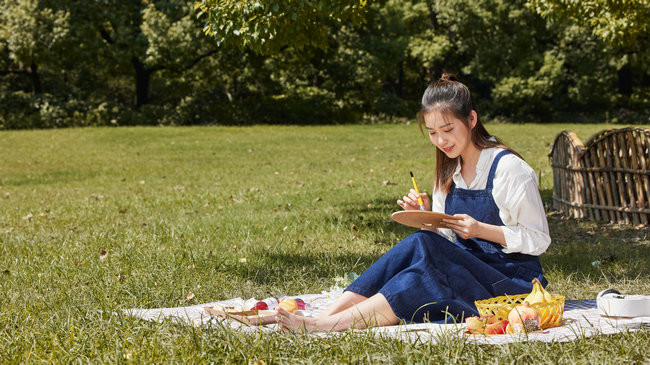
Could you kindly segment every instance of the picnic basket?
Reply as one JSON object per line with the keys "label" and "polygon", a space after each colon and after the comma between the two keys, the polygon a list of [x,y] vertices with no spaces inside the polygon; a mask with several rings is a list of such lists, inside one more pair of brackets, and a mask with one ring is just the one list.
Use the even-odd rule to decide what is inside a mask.
{"label": "picnic basket", "polygon": [[[516,306],[522,304],[528,294],[523,294],[512,296],[500,296],[482,300],[474,301],[480,316],[486,316],[493,315],[497,317],[497,320],[507,320],[509,312]],[[562,323],[562,319],[564,308],[565,297],[551,293],[552,300],[549,302],[530,304],[540,315],[542,321],[539,328],[544,329],[560,326]]]}

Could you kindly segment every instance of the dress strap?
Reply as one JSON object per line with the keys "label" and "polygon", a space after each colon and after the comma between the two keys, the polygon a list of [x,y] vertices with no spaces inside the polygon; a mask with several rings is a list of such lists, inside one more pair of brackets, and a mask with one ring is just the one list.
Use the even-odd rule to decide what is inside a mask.
{"label": "dress strap", "polygon": [[494,176],[498,163],[502,157],[508,154],[511,154],[512,152],[508,150],[503,150],[497,154],[492,163],[489,173],[487,181],[486,188],[487,189],[491,190],[493,187],[493,180]]}

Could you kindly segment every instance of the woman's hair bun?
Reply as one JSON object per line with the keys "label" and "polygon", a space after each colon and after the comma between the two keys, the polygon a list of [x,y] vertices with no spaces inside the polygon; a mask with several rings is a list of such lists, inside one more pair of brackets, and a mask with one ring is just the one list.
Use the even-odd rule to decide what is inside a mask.
{"label": "woman's hair bun", "polygon": [[453,74],[448,73],[444,72],[440,78],[440,81],[458,81],[457,77]]}

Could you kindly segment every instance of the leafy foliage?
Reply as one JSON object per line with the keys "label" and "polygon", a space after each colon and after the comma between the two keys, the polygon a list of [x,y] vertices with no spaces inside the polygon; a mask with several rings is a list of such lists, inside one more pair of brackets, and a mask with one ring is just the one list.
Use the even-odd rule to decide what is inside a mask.
{"label": "leafy foliage", "polygon": [[[361,0],[315,1],[224,1],[208,0],[189,3],[176,0],[97,0],[81,2],[69,0],[0,0],[0,128],[45,128],[98,125],[279,124],[332,124],[415,116],[424,87],[444,71],[456,73],[472,89],[480,115],[497,120],[550,122],[568,119],[648,123],[650,114],[650,51],[647,34],[636,20],[626,23],[625,34],[634,35],[634,41],[612,43],[594,32],[590,24],[538,12],[529,0],[385,0],[367,3]],[[631,19],[646,19],[642,8]]]}
{"label": "leafy foliage", "polygon": [[530,0],[529,5],[538,13],[555,21],[562,22],[569,20],[592,29],[594,34],[613,44],[628,46],[633,45],[638,38],[646,38],[650,29],[650,6],[647,0],[625,0],[613,1],[591,0]]}
{"label": "leafy foliage", "polygon": [[200,11],[198,14],[208,16],[204,29],[205,34],[216,38],[218,44],[227,43],[233,43],[241,49],[248,48],[261,53],[274,53],[279,51],[282,47],[291,46],[298,48],[309,46],[328,48],[329,25],[333,22],[349,22],[353,24],[360,24],[363,19],[363,12],[366,5],[366,0],[287,0],[283,1],[271,0],[242,1],[234,0],[202,0],[195,3],[195,9]]}

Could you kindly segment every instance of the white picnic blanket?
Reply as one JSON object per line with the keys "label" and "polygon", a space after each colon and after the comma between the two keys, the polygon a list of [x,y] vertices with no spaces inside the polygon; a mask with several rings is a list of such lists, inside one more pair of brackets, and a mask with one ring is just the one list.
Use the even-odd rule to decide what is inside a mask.
{"label": "white picnic blanket", "polygon": [[[413,342],[436,342],[444,336],[465,336],[468,341],[487,344],[502,344],[525,341],[564,342],[600,334],[611,334],[642,329],[650,329],[650,317],[623,318],[603,317],[597,308],[595,298],[586,300],[566,300],[562,326],[535,333],[526,334],[489,336],[464,334],[465,324],[413,324],[371,328],[363,331],[370,331],[378,336],[385,336]],[[222,301],[175,308],[140,309],[136,308],[124,310],[125,314],[150,321],[172,320],[181,323],[196,326],[226,325],[247,332],[272,332],[280,330],[277,324],[262,326],[248,326],[236,321],[214,317],[204,312],[204,307],[212,307],[216,305],[251,308],[257,300],[253,298],[246,300],[235,298]],[[301,314],[308,316],[314,316],[341,295],[343,289],[336,288],[317,294],[309,294],[287,297],[303,299],[310,307]],[[317,334],[323,336],[337,335],[333,333]]]}

